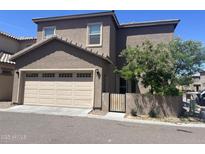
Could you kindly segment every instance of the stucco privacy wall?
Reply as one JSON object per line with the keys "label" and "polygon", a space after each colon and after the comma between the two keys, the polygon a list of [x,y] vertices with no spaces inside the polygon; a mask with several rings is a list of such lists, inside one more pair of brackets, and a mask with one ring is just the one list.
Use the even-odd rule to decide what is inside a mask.
{"label": "stucco privacy wall", "polygon": [[109,96],[110,96],[109,93],[102,93],[102,111],[105,112],[109,112],[109,99],[110,101]]}
{"label": "stucco privacy wall", "polygon": [[[94,107],[97,108],[101,108],[101,102],[102,82],[103,70],[109,68],[110,64],[104,60],[89,53],[87,53],[83,50],[78,49],[74,47],[57,40],[53,40],[48,43],[16,59],[16,71],[21,71],[19,70],[22,69],[83,69],[96,69],[100,72],[100,76],[95,75],[95,88],[94,103],[95,101]],[[20,78],[19,77],[24,75],[23,71],[18,75],[19,74],[15,71],[14,76],[13,96],[12,101],[15,103],[22,103],[23,93],[23,85],[24,81],[20,81],[21,84],[19,85],[18,84]],[[16,99],[18,94],[20,99]],[[108,82],[107,84],[112,84]],[[96,73],[96,71],[93,72]]]}
{"label": "stucco privacy wall", "polygon": [[0,75],[0,101],[11,101],[12,95],[13,78],[13,76],[4,75]]}
{"label": "stucco privacy wall", "polygon": [[93,17],[77,19],[72,19],[52,21],[43,22],[39,22],[38,24],[37,41],[39,41],[43,39],[43,27],[54,26],[56,27],[56,35],[62,36],[63,38],[67,38],[73,40],[73,42],[77,42],[83,44],[81,45],[86,46],[87,44],[87,25],[90,23],[101,23],[103,24],[102,33],[102,46],[94,47],[89,47],[88,45],[88,48],[92,48],[94,51],[98,51],[102,53],[107,54],[110,56],[111,44],[115,46],[112,41],[114,41],[114,40],[110,38],[110,26],[114,24],[113,23],[112,17],[108,16],[103,16],[99,17]]}
{"label": "stucco privacy wall", "polygon": [[166,96],[144,95],[129,93],[127,93],[126,96],[126,113],[129,114],[131,113],[132,109],[137,109],[138,113],[139,114],[144,115],[148,115],[150,111],[152,108],[157,106],[160,107],[161,112],[161,116],[168,116],[166,117],[172,116],[176,117],[180,114],[182,107],[183,103],[182,102],[182,96]]}

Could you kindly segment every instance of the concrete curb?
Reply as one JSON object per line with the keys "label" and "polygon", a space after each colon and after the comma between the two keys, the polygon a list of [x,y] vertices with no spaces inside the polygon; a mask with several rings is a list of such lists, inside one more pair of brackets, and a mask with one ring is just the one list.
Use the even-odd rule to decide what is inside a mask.
{"label": "concrete curb", "polygon": [[157,125],[165,126],[182,127],[186,127],[201,128],[205,128],[205,124],[192,124],[178,123],[178,124],[166,122],[157,121],[145,120],[134,119],[124,118],[123,114],[124,115],[126,114],[118,113],[113,113],[116,115],[112,116],[113,115],[109,116],[103,116],[89,115],[86,117],[91,118],[102,119],[106,120],[110,120],[124,122],[136,123],[140,124]]}

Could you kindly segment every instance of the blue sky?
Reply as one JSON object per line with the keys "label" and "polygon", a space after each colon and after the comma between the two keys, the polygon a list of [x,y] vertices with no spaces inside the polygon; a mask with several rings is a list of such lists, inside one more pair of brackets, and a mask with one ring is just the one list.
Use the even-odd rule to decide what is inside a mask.
{"label": "blue sky", "polygon": [[[177,19],[178,19],[182,20],[181,21],[177,28],[175,32],[175,35],[187,40],[189,39],[196,40],[203,42],[204,45],[205,43],[205,11],[130,11],[118,10],[117,9],[116,14],[120,23],[133,22],[137,22],[153,20]],[[89,11],[71,11],[65,10],[67,11],[0,11],[0,31],[2,31],[10,33],[17,36],[36,36],[36,25],[32,22],[31,18],[43,17],[54,16],[65,15],[85,13],[100,12],[95,10]]]}

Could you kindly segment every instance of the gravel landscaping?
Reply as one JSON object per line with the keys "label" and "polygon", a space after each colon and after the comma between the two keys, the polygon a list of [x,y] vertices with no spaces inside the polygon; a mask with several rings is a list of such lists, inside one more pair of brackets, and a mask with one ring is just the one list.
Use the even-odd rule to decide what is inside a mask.
{"label": "gravel landscaping", "polygon": [[205,122],[204,121],[200,121],[200,119],[191,117],[185,118],[170,117],[160,118],[152,118],[147,115],[131,116],[133,115],[127,115],[124,117],[130,119],[145,120],[156,121],[165,122],[177,124],[205,124]]}

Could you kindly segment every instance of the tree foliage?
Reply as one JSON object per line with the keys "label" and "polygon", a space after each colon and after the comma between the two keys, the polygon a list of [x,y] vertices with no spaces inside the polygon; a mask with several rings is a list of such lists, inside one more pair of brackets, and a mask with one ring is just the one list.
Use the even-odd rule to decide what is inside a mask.
{"label": "tree foliage", "polygon": [[149,41],[146,41],[140,45],[133,48],[129,47],[121,52],[120,57],[124,58],[125,64],[121,69],[117,71],[124,79],[129,80],[137,80],[141,79],[142,82],[145,87],[149,87],[152,94],[171,95],[177,95],[178,91],[176,88],[176,85],[187,85],[191,83],[191,76],[197,72],[200,71],[202,63],[205,61],[205,56],[203,48],[201,42],[191,41],[183,41],[180,39],[175,39],[167,44],[163,43],[155,44],[155,45]]}

